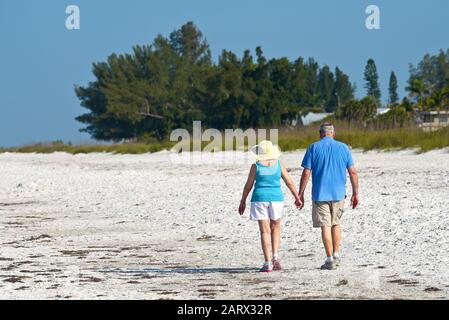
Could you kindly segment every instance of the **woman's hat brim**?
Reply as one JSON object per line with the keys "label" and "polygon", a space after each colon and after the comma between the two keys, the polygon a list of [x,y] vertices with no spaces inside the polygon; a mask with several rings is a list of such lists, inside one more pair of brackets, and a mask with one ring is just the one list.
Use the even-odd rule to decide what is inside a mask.
{"label": "woman's hat brim", "polygon": [[260,155],[256,153],[255,148],[256,150],[259,146],[257,145],[253,147],[252,147],[249,152],[257,161],[276,160],[281,156],[281,151],[278,145],[273,145],[273,147],[272,152],[268,154],[264,154]]}

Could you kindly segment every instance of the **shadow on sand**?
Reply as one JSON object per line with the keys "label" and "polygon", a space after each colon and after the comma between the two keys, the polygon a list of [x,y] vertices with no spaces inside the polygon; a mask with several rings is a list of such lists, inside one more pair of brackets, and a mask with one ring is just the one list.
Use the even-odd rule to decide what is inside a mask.
{"label": "shadow on sand", "polygon": [[133,269],[104,269],[99,271],[102,273],[113,273],[136,274],[150,274],[154,273],[159,274],[174,274],[178,273],[183,274],[195,274],[218,273],[251,273],[255,272],[259,270],[258,268],[251,268],[247,267],[235,268],[220,268],[215,268],[155,268]]}

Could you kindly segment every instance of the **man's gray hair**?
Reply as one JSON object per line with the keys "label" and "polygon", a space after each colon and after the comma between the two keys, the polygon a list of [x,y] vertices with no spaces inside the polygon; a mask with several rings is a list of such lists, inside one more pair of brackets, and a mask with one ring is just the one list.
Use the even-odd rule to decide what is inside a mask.
{"label": "man's gray hair", "polygon": [[329,122],[324,122],[320,127],[320,134],[331,133],[335,133],[335,128],[333,124]]}

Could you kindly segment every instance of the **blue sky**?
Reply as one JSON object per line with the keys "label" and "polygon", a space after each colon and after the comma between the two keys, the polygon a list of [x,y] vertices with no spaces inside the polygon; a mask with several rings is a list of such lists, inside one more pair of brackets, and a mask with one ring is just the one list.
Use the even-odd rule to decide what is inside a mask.
{"label": "blue sky", "polygon": [[[224,48],[241,54],[244,50],[262,46],[267,57],[314,57],[321,65],[340,66],[358,86],[357,96],[364,96],[363,71],[368,58],[373,57],[377,63],[384,98],[387,97],[388,78],[392,70],[397,72],[400,88],[400,96],[404,95],[409,63],[417,63],[425,53],[437,53],[440,48],[449,49],[448,35],[449,31],[449,1],[445,0],[343,0],[290,0],[265,1],[261,0],[230,0],[226,1],[198,0],[187,1],[177,0],[152,1],[148,0],[74,0],[70,1],[58,0],[33,1],[17,0],[0,0],[0,146],[8,146],[59,139],[75,142],[86,142],[90,136],[77,132],[82,126],[73,119],[84,112],[73,90],[74,84],[83,85],[92,80],[91,63],[105,60],[108,54],[129,52],[133,45],[150,43],[157,34],[167,35],[187,21],[193,20],[203,32],[211,46],[215,60]],[[81,9],[81,30],[68,31],[65,27],[65,8],[73,3]],[[365,8],[371,4],[379,5],[381,12],[381,30],[369,30],[365,28]]]}

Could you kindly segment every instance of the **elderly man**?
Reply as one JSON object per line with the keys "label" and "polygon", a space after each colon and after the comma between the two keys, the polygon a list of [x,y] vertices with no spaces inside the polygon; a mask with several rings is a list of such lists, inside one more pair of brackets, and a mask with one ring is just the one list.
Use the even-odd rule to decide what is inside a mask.
{"label": "elderly man", "polygon": [[334,126],[330,123],[325,123],[320,126],[320,136],[321,140],[309,146],[302,162],[303,171],[300,184],[299,195],[303,203],[301,209],[304,205],[304,193],[311,175],[312,175],[312,196],[313,204],[312,213],[313,227],[317,228],[321,228],[323,242],[327,257],[321,269],[328,270],[332,270],[339,265],[340,259],[340,251],[341,231],[340,224],[343,212],[344,202],[346,198],[346,171],[349,172],[350,179],[352,186],[352,192],[351,205],[354,210],[358,204],[358,178],[350,150],[346,144],[334,140],[335,136],[335,131]]}

